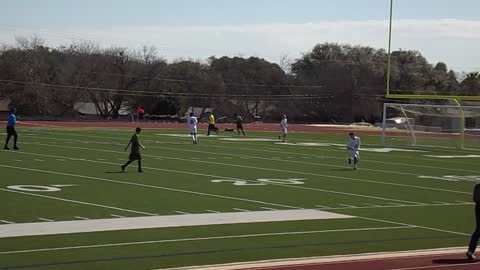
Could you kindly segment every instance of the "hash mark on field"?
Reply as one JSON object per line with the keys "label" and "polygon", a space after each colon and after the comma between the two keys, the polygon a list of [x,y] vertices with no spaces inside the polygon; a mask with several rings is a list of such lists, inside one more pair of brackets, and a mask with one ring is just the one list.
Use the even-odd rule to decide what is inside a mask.
{"label": "hash mark on field", "polygon": [[179,214],[189,214],[191,213],[180,211],[173,211]]}
{"label": "hash mark on field", "polygon": [[220,211],[210,210],[206,210],[206,212],[215,213],[222,213]]}
{"label": "hash mark on field", "polygon": [[366,203],[364,204],[372,207],[380,207],[382,206],[374,204]]}
{"label": "hash mark on field", "polygon": [[110,214],[110,216],[120,218],[125,218],[125,216],[113,214]]}
{"label": "hash mark on field", "polygon": [[16,222],[12,222],[5,220],[0,220],[0,222],[8,224],[13,224]]}
{"label": "hash mark on field", "polygon": [[231,208],[234,210],[245,212],[250,212],[250,210],[243,209],[239,208]]}
{"label": "hash mark on field", "polygon": [[216,160],[216,157],[209,157],[206,159]]}
{"label": "hash mark on field", "polygon": [[457,200],[456,201],[456,202],[461,203],[468,203],[469,205],[470,202],[463,201]]}
{"label": "hash mark on field", "polygon": [[263,209],[275,211],[279,209],[277,209],[268,207],[259,207]]}
{"label": "hash mark on field", "polygon": [[74,216],[74,218],[85,220],[89,220],[89,218],[78,216]]}
{"label": "hash mark on field", "polygon": [[233,158],[229,157],[224,157],[224,159],[232,160],[231,159]]}
{"label": "hash mark on field", "polygon": [[449,204],[447,202],[437,201],[433,201],[434,203],[441,204]]}
{"label": "hash mark on field", "polygon": [[345,204],[338,204],[341,206],[353,208],[356,208],[356,206]]}
{"label": "hash mark on field", "polygon": [[197,160],[201,158],[193,157],[190,159]]}
{"label": "hash mark on field", "polygon": [[22,162],[22,160],[17,159],[13,160],[17,162]]}
{"label": "hash mark on field", "polygon": [[43,218],[37,218],[40,220],[50,222],[54,222],[54,220]]}
{"label": "hash mark on field", "polygon": [[41,162],[45,161],[44,160],[38,159],[34,159],[34,161]]}
{"label": "hash mark on field", "polygon": [[397,206],[405,206],[403,204],[393,203],[387,203],[388,205]]}

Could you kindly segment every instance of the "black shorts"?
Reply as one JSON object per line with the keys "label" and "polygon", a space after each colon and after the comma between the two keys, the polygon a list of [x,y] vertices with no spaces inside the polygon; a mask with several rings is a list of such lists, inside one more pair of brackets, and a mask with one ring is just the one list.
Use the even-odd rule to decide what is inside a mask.
{"label": "black shorts", "polygon": [[12,135],[15,136],[17,135],[17,133],[14,127],[12,126],[8,126],[6,127],[7,135],[12,136]]}
{"label": "black shorts", "polygon": [[243,129],[243,125],[241,124],[237,124],[237,129]]}
{"label": "black shorts", "polygon": [[138,152],[131,152],[129,156],[129,160],[132,161],[137,160],[141,160],[142,158],[141,159],[141,154]]}

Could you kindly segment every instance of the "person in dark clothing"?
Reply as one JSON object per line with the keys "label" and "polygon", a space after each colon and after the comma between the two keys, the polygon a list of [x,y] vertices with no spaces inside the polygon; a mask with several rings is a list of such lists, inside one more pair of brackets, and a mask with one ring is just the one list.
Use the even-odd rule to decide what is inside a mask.
{"label": "person in dark clothing", "polygon": [[240,130],[243,134],[243,136],[246,136],[244,131],[243,128],[243,119],[240,115],[234,114],[235,120],[236,120],[237,132],[239,136],[240,134]]}
{"label": "person in dark clothing", "polygon": [[477,247],[480,236],[480,183],[475,186],[473,194],[473,200],[475,204],[476,228],[471,237],[468,250],[466,254],[467,258],[468,258],[475,261],[476,257],[474,254]]}
{"label": "person in dark clothing", "polygon": [[137,127],[128,144],[125,149],[125,151],[131,146],[131,151],[129,156],[129,160],[123,165],[121,166],[122,172],[124,172],[126,167],[131,163],[136,160],[138,161],[138,172],[141,173],[143,172],[141,166],[141,159],[140,148],[145,149],[143,150],[147,149],[139,142],[138,136],[141,132],[141,128]]}
{"label": "person in dark clothing", "polygon": [[15,126],[17,122],[16,117],[16,111],[13,107],[9,112],[9,115],[7,119],[7,125],[6,127],[7,135],[5,143],[4,150],[10,150],[8,146],[8,144],[12,136],[14,137],[14,145],[13,149],[16,150],[20,150],[17,146],[18,135],[15,129]]}

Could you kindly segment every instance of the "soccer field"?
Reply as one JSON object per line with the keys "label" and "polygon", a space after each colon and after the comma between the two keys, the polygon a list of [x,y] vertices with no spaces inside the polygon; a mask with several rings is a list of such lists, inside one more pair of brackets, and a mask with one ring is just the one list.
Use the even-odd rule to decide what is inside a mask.
{"label": "soccer field", "polygon": [[21,151],[0,151],[0,204],[0,269],[153,269],[260,260],[466,246],[474,226],[472,195],[473,186],[480,179],[479,158],[474,156],[466,158],[440,158],[435,156],[466,156],[477,152],[439,148],[403,149],[379,149],[379,136],[362,136],[362,148],[359,169],[355,171],[347,164],[346,136],[308,133],[292,133],[287,144],[279,143],[274,132],[248,132],[246,138],[229,132],[216,136],[199,138],[199,144],[194,145],[184,130],[144,129],[139,139],[148,149],[142,152],[144,174],[136,173],[136,161],[122,174],[119,167],[128,159],[128,152],[123,151],[132,133],[130,129],[68,128],[19,128]]}

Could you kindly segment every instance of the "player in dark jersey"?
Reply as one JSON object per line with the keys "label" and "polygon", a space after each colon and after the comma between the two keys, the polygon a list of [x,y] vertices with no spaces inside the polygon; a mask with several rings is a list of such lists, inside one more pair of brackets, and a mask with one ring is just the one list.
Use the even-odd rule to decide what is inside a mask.
{"label": "player in dark jersey", "polygon": [[7,119],[7,127],[6,125],[7,137],[5,143],[4,150],[10,150],[8,146],[9,141],[12,136],[14,137],[14,144],[13,149],[16,150],[20,150],[17,146],[18,135],[15,129],[15,125],[17,124],[16,115],[16,111],[13,107],[9,112],[9,115]]}
{"label": "player in dark jersey", "polygon": [[246,136],[244,131],[243,128],[243,119],[240,115],[236,114],[234,114],[235,120],[236,120],[237,132],[239,136],[240,134],[240,130],[243,134],[243,136]]}
{"label": "player in dark jersey", "polygon": [[141,159],[140,148],[145,149],[143,150],[147,149],[139,142],[138,136],[141,132],[141,128],[137,127],[128,144],[125,149],[125,151],[131,146],[131,151],[129,156],[129,160],[123,165],[121,166],[122,172],[124,172],[126,167],[131,163],[136,160],[138,161],[138,172],[141,173],[143,172],[141,166]]}

